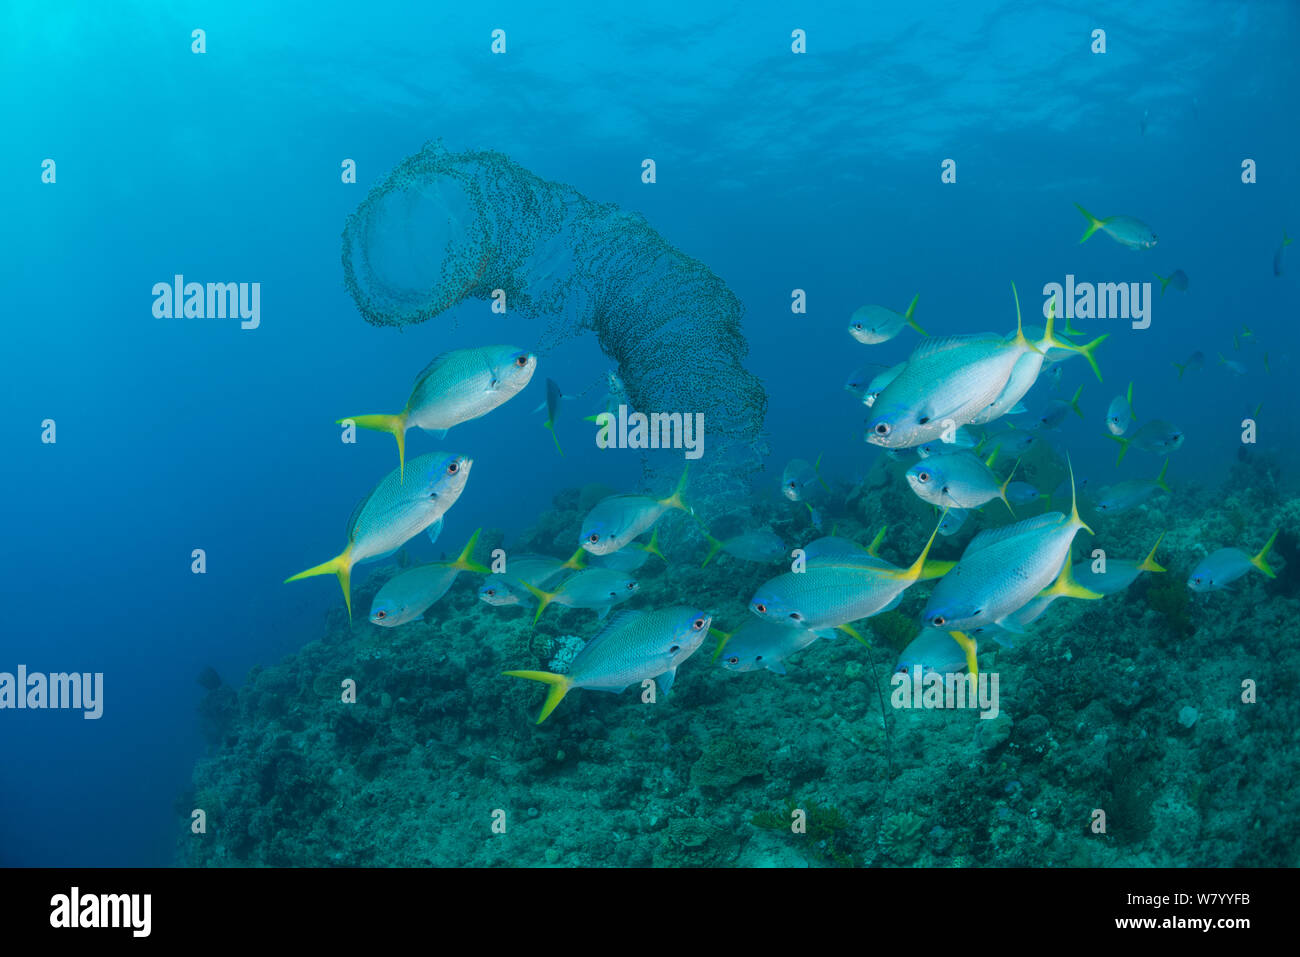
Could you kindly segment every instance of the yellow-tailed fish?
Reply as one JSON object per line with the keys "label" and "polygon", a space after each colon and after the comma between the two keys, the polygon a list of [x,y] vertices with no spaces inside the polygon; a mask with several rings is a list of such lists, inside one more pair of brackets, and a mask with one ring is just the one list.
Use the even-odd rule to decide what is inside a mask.
{"label": "yellow-tailed fish", "polygon": [[916,561],[907,568],[899,568],[873,556],[827,559],[837,564],[809,563],[803,572],[787,572],[770,580],[759,587],[750,602],[750,609],[761,618],[817,630],[836,627],[889,610],[897,604],[905,590],[923,577],[928,554],[937,533],[937,526]]}
{"label": "yellow-tailed fish", "polygon": [[347,525],[347,545],[339,555],[329,561],[287,578],[288,582],[319,575],[334,574],[338,579],[351,618],[350,573],[355,565],[392,554],[411,538],[423,531],[443,516],[457,500],[464,488],[473,462],[466,456],[444,453],[429,453],[412,460],[413,480],[404,483],[400,470],[393,470],[366,496],[356,505]]}
{"label": "yellow-tailed fish", "polygon": [[723,638],[713,658],[724,669],[741,673],[766,669],[785,676],[784,660],[821,638],[835,638],[834,629],[814,631],[801,627],[760,619],[750,618],[731,633],[713,631]]}
{"label": "yellow-tailed fish", "polygon": [[1017,469],[1015,465],[1005,480],[999,479],[990,467],[996,455],[996,450],[984,461],[967,450],[929,457],[909,468],[905,475],[910,487],[923,500],[941,508],[974,509],[1000,497],[1014,516],[1014,511],[1007,497],[1007,490]]}
{"label": "yellow-tailed fish", "polygon": [[1121,215],[1098,219],[1076,202],[1076,207],[1089,223],[1088,227],[1078,242],[1083,243],[1097,231],[1101,231],[1122,245],[1137,250],[1144,250],[1154,247],[1158,241],[1158,237],[1150,227],[1134,217]]}
{"label": "yellow-tailed fish", "polygon": [[719,552],[747,561],[756,562],[772,562],[784,557],[787,550],[784,541],[769,528],[765,527],[741,533],[722,541],[705,532],[706,538],[710,545],[710,550],[700,567],[706,567]]}
{"label": "yellow-tailed fish", "polygon": [[369,619],[374,624],[386,627],[395,627],[419,618],[434,604],[445,595],[462,571],[490,574],[490,569],[473,560],[472,555],[481,530],[476,530],[458,557],[450,562],[433,562],[407,569],[396,575],[382,586],[372,602]]}
{"label": "yellow-tailed fish", "polygon": [[[1067,573],[1072,541],[1079,530],[1093,531],[1079,517],[1076,497],[1069,517],[1057,512],[1040,515],[1006,527],[981,532],[969,544],[955,568],[940,580],[926,604],[922,617],[923,624],[929,627],[966,632],[990,624],[1016,627],[1011,616],[1047,588],[1063,570]],[[1096,594],[1068,581],[1059,586],[1062,594],[1091,598]]]}
{"label": "yellow-tailed fish", "polygon": [[572,688],[582,688],[616,693],[647,679],[655,679],[658,692],[666,695],[672,687],[678,666],[695,652],[709,632],[712,617],[699,610],[682,605],[649,612],[623,612],[613,617],[599,634],[592,638],[575,657],[566,674],[537,671],[508,671],[503,674],[542,682],[548,684],[548,694],[536,723],[543,722]]}
{"label": "yellow-tailed fish", "polygon": [[582,524],[579,539],[580,546],[593,554],[602,555],[624,548],[653,526],[668,510],[677,509],[693,514],[682,498],[688,472],[684,470],[676,489],[667,499],[655,499],[640,495],[623,494],[610,496],[600,501],[588,514]]}
{"label": "yellow-tailed fish", "polygon": [[[1096,368],[1091,352],[1102,340],[1098,340],[1088,346],[1077,346],[1056,338],[1052,330],[1054,307],[1041,341],[1034,343],[1025,337],[1018,299],[1013,283],[1018,328],[1013,338],[984,334],[926,341],[913,354],[902,371],[877,397],[866,429],[867,442],[889,448],[904,448],[922,444],[963,425],[984,423],[1016,406],[1036,380],[1046,348],[1058,347],[1082,352]],[[1012,389],[1007,388],[1019,363],[1028,356]]]}
{"label": "yellow-tailed fish", "polygon": [[358,427],[391,433],[396,439],[399,455],[399,477],[403,477],[406,433],[410,428],[421,428],[441,435],[454,426],[484,415],[506,402],[527,385],[536,369],[537,359],[535,354],[509,346],[493,346],[449,351],[434,358],[417,377],[404,409],[400,413],[348,416]]}
{"label": "yellow-tailed fish", "polygon": [[579,571],[565,579],[551,592],[526,582],[521,584],[540,601],[534,619],[535,624],[549,604],[554,603],[574,608],[584,608],[596,610],[599,618],[604,618],[613,606],[632,597],[639,587],[638,581],[626,573],[606,568],[590,568]]}
{"label": "yellow-tailed fish", "polygon": [[1099,490],[1094,508],[1099,512],[1106,514],[1120,514],[1145,501],[1153,495],[1161,491],[1171,494],[1171,490],[1165,480],[1169,462],[1167,457],[1160,473],[1155,480],[1146,479],[1126,480]]}
{"label": "yellow-tailed fish", "polygon": [[1196,565],[1187,582],[1189,588],[1196,593],[1223,589],[1253,569],[1270,578],[1276,578],[1276,574],[1267,561],[1268,554],[1278,536],[1279,530],[1275,530],[1261,551],[1252,557],[1239,548],[1222,548],[1205,557]]}
{"label": "yellow-tailed fish", "polygon": [[1087,589],[1105,595],[1117,594],[1131,585],[1143,572],[1162,573],[1167,570],[1155,562],[1155,556],[1164,536],[1163,532],[1146,557],[1140,561],[1125,559],[1094,559],[1076,563],[1073,568],[1073,577]]}
{"label": "yellow-tailed fish", "polygon": [[912,299],[904,315],[882,306],[870,305],[860,307],[850,316],[849,333],[856,341],[865,344],[877,344],[891,340],[901,332],[904,326],[910,326],[922,336],[929,336],[916,322],[913,317],[919,294]]}

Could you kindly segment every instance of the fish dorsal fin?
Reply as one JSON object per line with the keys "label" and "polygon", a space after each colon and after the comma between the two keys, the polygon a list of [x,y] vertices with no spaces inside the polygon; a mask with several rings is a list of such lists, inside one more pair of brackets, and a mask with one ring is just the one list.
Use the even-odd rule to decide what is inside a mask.
{"label": "fish dorsal fin", "polygon": [[415,378],[415,382],[417,385],[421,382],[440,366],[445,363],[452,352],[445,352],[437,355],[419,372]]}
{"label": "fish dorsal fin", "polygon": [[999,542],[1027,533],[1059,525],[1066,520],[1066,516],[1059,512],[1052,512],[1029,518],[1005,527],[981,531],[971,541],[963,554],[963,558],[971,555]]}
{"label": "fish dorsal fin", "polygon": [[909,360],[923,358],[978,343],[992,341],[1000,341],[1000,337],[990,333],[975,334],[926,339],[915,348]]}
{"label": "fish dorsal fin", "polygon": [[604,624],[600,631],[588,641],[583,650],[594,647],[600,642],[606,640],[613,634],[624,629],[642,617],[646,613],[636,610],[629,610],[612,614]]}

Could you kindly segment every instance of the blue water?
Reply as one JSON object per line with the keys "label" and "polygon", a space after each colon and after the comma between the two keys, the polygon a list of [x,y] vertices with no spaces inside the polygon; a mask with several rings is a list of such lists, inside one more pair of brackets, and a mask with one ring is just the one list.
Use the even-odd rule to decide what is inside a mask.
{"label": "blue water", "polygon": [[[824,454],[823,472],[855,481],[881,453],[861,443],[862,414],[841,385],[862,361],[901,362],[916,337],[863,348],[845,336],[849,312],[870,301],[901,309],[920,292],[917,319],[933,335],[1013,328],[1012,281],[1036,322],[1049,281],[1147,281],[1181,267],[1191,288],[1156,297],[1149,330],[1115,320],[1080,322],[1090,337],[1107,331],[1103,386],[1072,362],[1061,393],[1081,384],[1089,425],[1071,421],[1061,442],[1082,472],[1106,480],[1147,475],[1156,459],[1132,454],[1118,470],[1099,424],[1107,401],[1132,379],[1139,416],[1174,420],[1189,436],[1170,473],[1212,485],[1235,461],[1240,420],[1261,402],[1260,429],[1294,475],[1298,432],[1292,416],[1300,247],[1281,278],[1270,267],[1284,229],[1300,236],[1300,136],[1295,123],[1300,15],[1294,3],[892,4],[656,4],[629,12],[610,4],[40,4],[18,0],[0,11],[4,207],[3,490],[7,528],[0,588],[0,670],[104,672],[105,716],[90,722],[75,712],[0,711],[0,864],[161,865],[174,859],[178,799],[203,748],[194,714],[204,665],[230,682],[315,640],[340,594],[329,578],[283,586],[285,576],[338,552],[351,506],[393,464],[387,436],[340,443],[336,417],[399,409],[415,373],[437,352],[496,341],[533,347],[539,331],[525,315],[492,316],[480,301],[402,331],[364,323],[341,281],[339,233],[370,186],[426,141],[501,151],[535,174],[644,215],[660,234],[717,273],[744,303],[749,363],[768,391],[766,496],[787,459]],[[560,460],[535,411],[547,376],[593,403],[608,364],[589,337],[551,351],[524,395],[439,442],[413,434],[411,448],[471,450],[474,481],[450,516],[440,546],[412,545],[421,557],[456,548],[481,524],[518,533],[547,508],[558,489],[594,482],[630,489],[640,477],[639,457],[599,454],[579,421],[565,422]],[[151,287],[180,273],[195,281],[261,282],[261,326],[153,317]],[[1078,202],[1100,215],[1133,214],[1156,228],[1159,246],[1139,254],[1098,235],[1080,247]],[[1206,370],[1179,381],[1171,362],[1204,351]],[[1214,365],[1219,351],[1249,366],[1239,379]],[[488,52],[494,27],[507,30],[507,55]],[[807,30],[808,54],[790,53],[791,29]],[[807,290],[808,313],[791,314],[791,290]],[[1093,28],[1107,30],[1107,53],[1088,51]],[[190,573],[193,548],[207,550],[207,574]],[[1231,334],[1245,323],[1256,335],[1234,353]],[[657,160],[657,183],[640,182],[642,158]],[[344,158],[357,161],[357,184],[339,181]],[[207,53],[190,52],[193,28],[206,29]],[[42,420],[56,420],[57,444],[41,443]],[[1258,183],[1241,183],[1243,159],[1257,162]],[[940,183],[944,159],[957,161],[957,183]],[[57,161],[57,182],[41,183],[43,159]]]}

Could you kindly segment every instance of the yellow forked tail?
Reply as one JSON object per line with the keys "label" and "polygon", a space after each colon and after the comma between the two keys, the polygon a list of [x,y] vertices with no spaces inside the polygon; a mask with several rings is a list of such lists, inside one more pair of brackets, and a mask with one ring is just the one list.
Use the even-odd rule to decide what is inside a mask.
{"label": "yellow forked tail", "polygon": [[978,677],[977,646],[975,641],[963,632],[955,631],[949,631],[948,633],[964,651],[968,670],[972,676]]}
{"label": "yellow forked tail", "polygon": [[[395,437],[399,454],[399,475],[404,482],[404,444],[407,427],[407,416],[404,412],[399,414],[376,414],[353,416],[347,417],[359,427],[365,429],[390,433]],[[335,420],[337,425],[348,419]]]}
{"label": "yellow forked tail", "polygon": [[538,607],[534,617],[533,625],[536,625],[545,609],[556,598],[556,593],[548,592],[533,585],[527,582],[522,582],[525,588],[537,598],[538,602]]}
{"label": "yellow forked tail", "polygon": [[542,682],[548,685],[548,693],[536,723],[540,724],[551,714],[573,685],[571,679],[567,676],[548,672],[536,671],[517,670],[503,672],[504,675],[512,676]]}
{"label": "yellow forked tail", "polygon": [[1261,551],[1250,559],[1251,564],[1269,578],[1276,578],[1276,574],[1267,561],[1267,556],[1275,541],[1278,536],[1280,529],[1276,529]]}
{"label": "yellow forked tail", "polygon": [[686,512],[694,517],[694,509],[687,505],[682,498],[687,483],[689,464],[684,469],[680,479],[672,495],[665,499],[659,500],[659,504],[671,509],[678,509]]}
{"label": "yellow forked tail", "polygon": [[715,628],[710,628],[710,634],[715,635],[720,639],[716,647],[713,655],[711,661],[716,661],[720,655],[723,648],[731,638],[734,632],[728,633]]}
{"label": "yellow forked tail", "polygon": [[1104,221],[1098,219],[1076,202],[1075,206],[1085,218],[1089,221],[1089,225],[1078,242],[1081,244],[1091,237],[1096,231],[1104,226]]}
{"label": "yellow forked tail", "polygon": [[1162,573],[1167,570],[1156,562],[1155,557],[1158,549],[1165,534],[1163,531],[1160,536],[1144,560],[1138,566],[1138,570],[1142,572]]}
{"label": "yellow forked tail", "polygon": [[472,555],[481,532],[480,528],[473,533],[471,538],[452,565],[458,570],[490,575],[492,570],[473,560]]}
{"label": "yellow forked tail", "polygon": [[916,322],[913,318],[917,302],[919,299],[919,292],[913,298],[904,315],[905,322],[921,335],[928,337],[928,333],[921,327]]}
{"label": "yellow forked tail", "polygon": [[351,554],[351,544],[344,552],[326,562],[285,579],[285,583],[326,574],[332,574],[336,575],[343,593],[350,621],[352,617],[352,611],[350,597],[350,574],[352,566]]}

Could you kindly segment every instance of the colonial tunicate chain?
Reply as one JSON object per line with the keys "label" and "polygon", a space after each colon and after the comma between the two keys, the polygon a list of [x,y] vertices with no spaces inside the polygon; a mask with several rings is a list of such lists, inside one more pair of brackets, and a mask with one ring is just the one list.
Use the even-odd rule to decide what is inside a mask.
{"label": "colonial tunicate chain", "polygon": [[435,141],[404,161],[372,189],[348,220],[343,235],[344,281],[366,321],[383,326],[424,322],[471,298],[489,300],[497,288],[504,292],[508,309],[545,321],[542,348],[585,332],[594,332],[604,353],[616,362],[634,408],[645,411],[706,412],[710,456],[754,448],[762,428],[767,398],[760,381],[740,364],[749,349],[740,328],[742,307],[736,296],[706,266],[670,244],[638,214],[587,199],[571,187],[541,179],[503,155],[492,151],[452,153]]}

